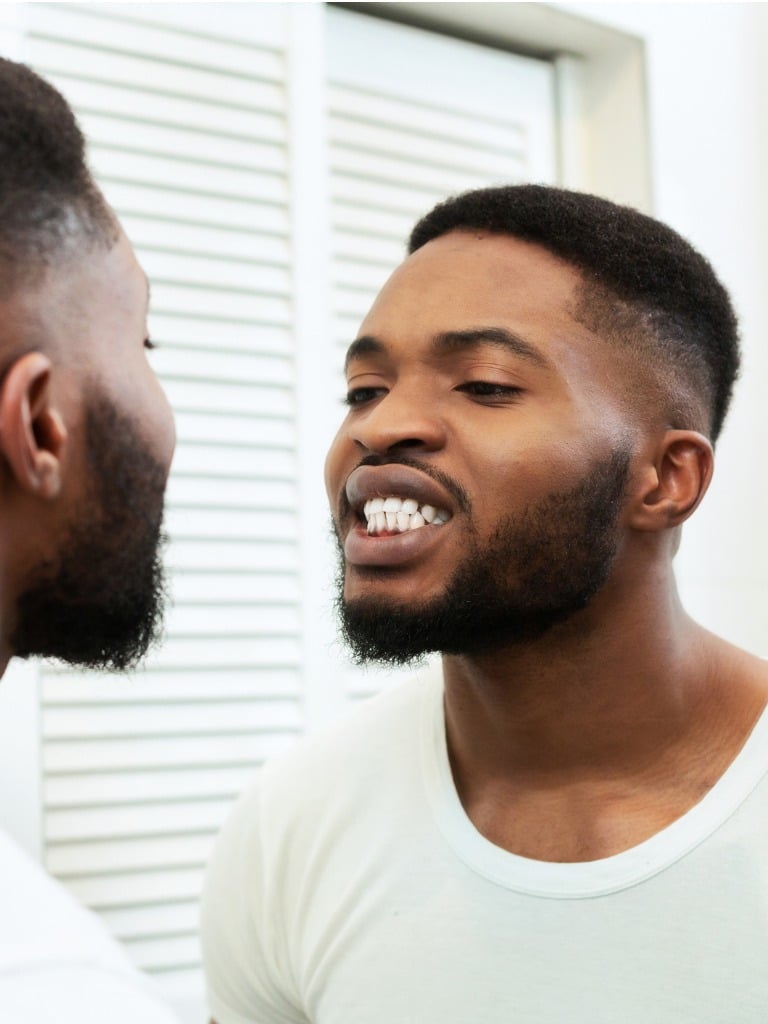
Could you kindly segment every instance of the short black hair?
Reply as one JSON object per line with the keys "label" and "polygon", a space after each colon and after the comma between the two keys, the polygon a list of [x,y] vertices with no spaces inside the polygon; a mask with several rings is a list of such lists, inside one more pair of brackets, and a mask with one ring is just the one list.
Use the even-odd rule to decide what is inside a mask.
{"label": "short black hair", "polygon": [[67,102],[57,90],[25,65],[0,58],[0,291],[6,291],[20,280],[40,272],[75,242],[79,247],[100,245],[109,249],[117,238],[117,222],[91,175],[86,163],[84,137]]}
{"label": "short black hair", "polygon": [[[415,225],[407,247],[410,254],[430,241],[453,230],[477,230],[506,235],[541,246],[579,271],[585,284],[579,309],[586,322],[647,352],[651,341],[656,362],[665,365],[679,390],[689,391],[700,406],[702,401],[708,411],[709,433],[714,441],[720,433],[738,373],[740,359],[737,320],[728,294],[706,259],[670,227],[631,208],[592,195],[548,186],[526,184],[495,187],[470,191],[441,202]],[[691,427],[684,413],[678,426]],[[680,408],[689,408],[692,402],[680,399]]]}

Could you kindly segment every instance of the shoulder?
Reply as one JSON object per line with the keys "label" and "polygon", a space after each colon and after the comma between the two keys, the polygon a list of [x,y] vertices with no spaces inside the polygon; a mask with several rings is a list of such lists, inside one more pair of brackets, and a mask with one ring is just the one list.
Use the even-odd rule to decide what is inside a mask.
{"label": "shoulder", "polygon": [[413,792],[419,768],[419,733],[423,701],[438,697],[437,682],[420,676],[358,706],[337,724],[299,742],[292,750],[268,762],[234,807],[215,844],[206,875],[202,907],[202,938],[211,1002],[222,1020],[235,1019],[224,1012],[236,1009],[250,1020],[255,1006],[264,1007],[264,1019],[279,1021],[302,1020],[291,962],[298,937],[306,930],[308,913],[328,913],[372,846],[371,836],[385,821],[396,830],[397,816],[409,813],[407,796]]}
{"label": "shoulder", "polygon": [[149,1024],[173,1024],[176,1019],[147,979],[139,973],[100,921],[0,831],[0,999],[3,1019],[18,1021],[51,1020],[51,1008],[55,1006],[57,1021],[76,1021],[87,1024],[108,1020],[114,1024],[140,1020]]}
{"label": "shoulder", "polygon": [[370,800],[376,795],[383,796],[382,782],[396,786],[398,778],[414,778],[420,754],[420,729],[424,702],[430,700],[441,683],[433,673],[421,673],[387,691],[354,707],[338,721],[297,742],[291,749],[267,762],[234,806],[224,827],[220,841],[234,843],[236,834],[252,848],[264,842],[270,847],[278,846],[285,832],[317,828],[322,820],[330,825],[357,809],[361,799]]}
{"label": "shoulder", "polygon": [[423,701],[429,697],[428,687],[435,681],[420,674],[356,706],[335,723],[300,741],[288,752],[270,761],[263,768],[261,785],[264,793],[275,792],[285,795],[286,787],[293,793],[297,787],[310,795],[336,778],[352,782],[351,773],[369,775],[375,772],[380,762],[396,756],[407,756],[416,750]]}
{"label": "shoulder", "polygon": [[335,724],[299,741],[293,748],[267,762],[235,804],[217,840],[216,849],[219,855],[226,849],[229,857],[246,855],[250,863],[280,857],[280,848],[288,844],[294,845],[303,836],[332,830],[378,800],[379,809],[390,791],[399,789],[401,784],[410,785],[419,773],[420,733],[424,703],[440,698],[442,679],[432,670],[426,670],[385,692],[358,705]]}

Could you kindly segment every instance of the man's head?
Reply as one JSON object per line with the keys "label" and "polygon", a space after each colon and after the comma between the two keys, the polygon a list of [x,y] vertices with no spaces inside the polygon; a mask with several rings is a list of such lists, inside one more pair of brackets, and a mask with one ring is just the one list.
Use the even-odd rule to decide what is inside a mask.
{"label": "man's head", "polygon": [[0,276],[0,295],[5,296],[24,283],[39,282],[46,271],[86,250],[98,248],[107,251],[117,241],[119,230],[117,220],[93,181],[86,164],[84,139],[72,112],[63,97],[49,84],[23,65],[0,58]]}
{"label": "man's head", "polygon": [[701,500],[712,473],[711,438],[719,432],[738,363],[735,322],[727,296],[704,260],[667,227],[594,197],[531,186],[469,193],[438,207],[418,224],[411,238],[411,254],[385,285],[348,352],[349,412],[329,454],[326,478],[344,558],[341,604],[343,628],[359,659],[408,660],[431,651],[471,654],[534,641],[554,628],[583,628],[606,612],[617,594],[643,590],[643,580],[672,560],[680,525]]}
{"label": "man's head", "polygon": [[164,490],[175,441],[169,405],[146,358],[148,284],[123,231],[92,179],[85,162],[83,137],[66,102],[52,87],[22,65],[0,59],[0,435],[0,578],[0,637],[3,655],[44,655],[94,667],[126,667],[137,662],[158,632],[164,586],[159,556]]}

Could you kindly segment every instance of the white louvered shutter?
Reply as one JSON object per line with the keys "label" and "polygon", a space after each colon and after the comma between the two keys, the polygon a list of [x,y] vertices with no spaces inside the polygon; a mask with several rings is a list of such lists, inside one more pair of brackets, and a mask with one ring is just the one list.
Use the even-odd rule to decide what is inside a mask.
{"label": "white louvered shutter", "polygon": [[[328,123],[331,177],[333,330],[338,366],[377,292],[404,255],[405,240],[417,220],[443,198],[474,187],[528,181],[554,184],[556,173],[554,144],[553,65],[402,25],[388,23],[338,8],[328,10]],[[392,679],[392,672],[345,670],[346,694],[351,699],[367,696]]]}
{"label": "white louvered shutter", "polygon": [[499,181],[554,180],[552,82],[548,65],[320,5],[241,4],[33,4],[8,19],[25,59],[60,88],[73,106],[89,139],[91,160],[101,186],[122,220],[152,284],[150,329],[160,349],[152,356],[176,412],[178,444],[167,500],[174,602],[166,644],[131,678],[86,675],[50,666],[41,668],[43,844],[47,867],[105,920],[139,965],[154,974],[191,1023],[204,1020],[196,908],[203,871],[213,838],[231,803],[264,758],[288,746],[309,727],[386,682],[380,673],[351,671],[334,646],[324,563],[331,561],[321,463],[334,424],[343,416],[341,360],[374,294],[401,256],[412,223],[435,202],[456,190]]}

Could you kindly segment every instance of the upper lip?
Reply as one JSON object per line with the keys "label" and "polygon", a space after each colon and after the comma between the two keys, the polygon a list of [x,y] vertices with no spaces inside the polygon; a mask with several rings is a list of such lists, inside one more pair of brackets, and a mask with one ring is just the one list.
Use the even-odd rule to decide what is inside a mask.
{"label": "upper lip", "polygon": [[424,472],[405,466],[393,464],[381,466],[360,466],[351,473],[347,480],[345,494],[350,506],[357,516],[361,515],[365,502],[372,498],[393,496],[415,499],[421,505],[427,504],[453,513],[454,501],[444,488]]}

